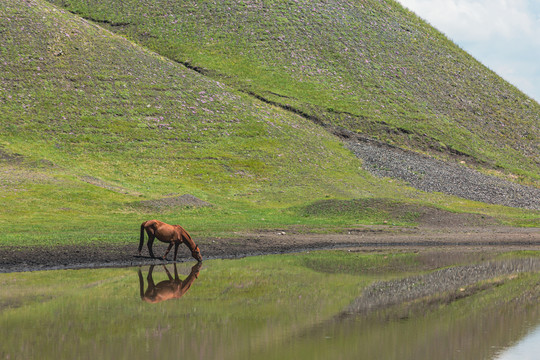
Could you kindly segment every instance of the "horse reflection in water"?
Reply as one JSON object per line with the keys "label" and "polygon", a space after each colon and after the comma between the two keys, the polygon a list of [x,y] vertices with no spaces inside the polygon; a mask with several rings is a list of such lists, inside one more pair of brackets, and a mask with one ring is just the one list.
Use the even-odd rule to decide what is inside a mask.
{"label": "horse reflection in water", "polygon": [[144,281],[141,269],[138,270],[139,281],[140,285],[140,295],[142,300],[149,303],[157,303],[172,299],[177,299],[183,296],[188,291],[192,284],[198,277],[202,265],[201,261],[193,266],[189,275],[182,281],[179,277],[176,262],[174,265],[174,279],[165,265],[163,265],[169,279],[155,284],[153,278],[153,272],[155,265],[150,266],[147,278],[148,286],[147,290],[144,292]]}

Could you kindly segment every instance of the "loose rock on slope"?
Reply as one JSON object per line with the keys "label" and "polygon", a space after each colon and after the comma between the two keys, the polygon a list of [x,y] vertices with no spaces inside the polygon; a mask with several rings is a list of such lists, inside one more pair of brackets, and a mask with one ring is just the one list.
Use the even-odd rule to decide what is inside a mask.
{"label": "loose rock on slope", "polygon": [[486,175],[472,169],[457,164],[440,161],[423,155],[370,141],[350,142],[349,147],[357,156],[363,160],[363,167],[372,174],[381,177],[397,178],[408,182],[412,187],[429,192],[439,192],[481,202],[535,210],[540,210],[540,189],[521,185],[496,177]]}

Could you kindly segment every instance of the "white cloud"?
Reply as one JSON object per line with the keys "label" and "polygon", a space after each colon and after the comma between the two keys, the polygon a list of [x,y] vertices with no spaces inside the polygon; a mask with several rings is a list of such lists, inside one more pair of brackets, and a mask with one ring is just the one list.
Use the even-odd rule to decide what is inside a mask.
{"label": "white cloud", "polygon": [[418,14],[440,30],[448,34],[452,34],[459,38],[467,38],[471,41],[484,41],[494,38],[502,37],[509,40],[518,36],[527,36],[539,43],[536,36],[540,35],[537,19],[529,9],[528,0],[398,0],[404,5]]}
{"label": "white cloud", "polygon": [[540,60],[540,3],[536,0],[397,0],[444,33],[461,47],[504,78],[517,86],[540,102]]}

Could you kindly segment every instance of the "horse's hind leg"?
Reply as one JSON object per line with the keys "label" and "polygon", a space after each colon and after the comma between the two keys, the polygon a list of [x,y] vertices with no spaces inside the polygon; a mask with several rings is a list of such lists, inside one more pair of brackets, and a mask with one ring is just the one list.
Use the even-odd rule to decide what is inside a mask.
{"label": "horse's hind leg", "polygon": [[144,281],[141,270],[139,267],[138,271],[139,283],[140,289],[140,293],[141,299],[144,299]]}
{"label": "horse's hind leg", "polygon": [[149,237],[147,244],[150,256],[153,258],[155,258],[152,247],[153,247],[153,244],[155,237],[153,234],[149,234],[148,233]]}

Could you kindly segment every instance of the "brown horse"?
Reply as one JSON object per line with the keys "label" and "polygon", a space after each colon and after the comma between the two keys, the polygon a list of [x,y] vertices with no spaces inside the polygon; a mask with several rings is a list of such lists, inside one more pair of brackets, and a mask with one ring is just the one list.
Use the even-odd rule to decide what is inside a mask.
{"label": "brown horse", "polygon": [[151,265],[147,276],[148,287],[146,291],[144,291],[144,280],[140,268],[138,271],[140,290],[140,295],[142,300],[149,303],[158,303],[167,300],[180,298],[188,291],[192,284],[198,277],[202,263],[200,262],[193,266],[189,275],[182,281],[179,277],[176,262],[174,265],[174,280],[173,278],[165,265],[163,265],[169,279],[162,281],[157,284],[154,283],[153,274],[154,265]]}
{"label": "brown horse", "polygon": [[175,248],[174,255],[174,261],[176,261],[178,248],[181,243],[185,243],[187,247],[191,250],[192,257],[200,262],[202,259],[199,248],[192,239],[185,229],[178,225],[170,225],[157,220],[149,220],[141,224],[140,231],[140,241],[138,251],[140,257],[144,241],[144,230],[148,235],[148,241],[147,245],[149,250],[150,255],[153,259],[155,257],[152,248],[154,239],[156,238],[161,241],[169,244],[168,248],[163,257],[164,260],[174,244]]}

